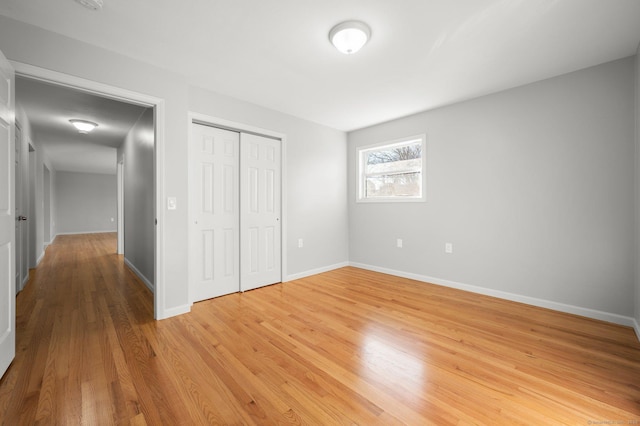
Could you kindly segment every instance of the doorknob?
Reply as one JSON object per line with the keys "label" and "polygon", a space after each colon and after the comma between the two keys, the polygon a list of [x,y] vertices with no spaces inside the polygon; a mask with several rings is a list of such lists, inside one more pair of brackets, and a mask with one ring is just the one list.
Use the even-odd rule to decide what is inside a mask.
{"label": "doorknob", "polygon": [[27,219],[27,217],[25,216],[19,215],[21,216],[18,216],[17,220],[20,221],[26,221]]}

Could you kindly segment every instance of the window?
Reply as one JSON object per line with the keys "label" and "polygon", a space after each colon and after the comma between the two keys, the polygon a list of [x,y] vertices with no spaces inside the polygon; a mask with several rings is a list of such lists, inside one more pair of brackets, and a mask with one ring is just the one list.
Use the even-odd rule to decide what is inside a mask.
{"label": "window", "polygon": [[425,163],[426,139],[425,135],[421,135],[372,146],[358,148],[359,170],[359,178],[358,201],[362,202],[399,201],[425,201]]}

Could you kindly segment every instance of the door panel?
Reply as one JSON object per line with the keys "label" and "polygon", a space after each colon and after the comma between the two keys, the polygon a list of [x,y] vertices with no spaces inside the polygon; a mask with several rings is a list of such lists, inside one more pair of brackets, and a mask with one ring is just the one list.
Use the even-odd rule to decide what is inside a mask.
{"label": "door panel", "polygon": [[281,232],[280,213],[281,209],[280,176],[281,166],[280,141],[261,136],[242,133],[240,152],[240,189],[241,199],[240,208],[241,216],[240,223],[241,265],[240,288],[244,291],[271,284],[281,282]]}
{"label": "door panel", "polygon": [[192,145],[190,149],[190,211],[192,223],[190,229],[190,301],[195,302],[235,292],[239,290],[239,177],[239,137],[238,133],[192,123]]}
{"label": "door panel", "polygon": [[5,372],[15,356],[15,222],[14,163],[14,142],[14,105],[15,100],[14,87],[14,73],[12,68],[0,51],[0,377]]}

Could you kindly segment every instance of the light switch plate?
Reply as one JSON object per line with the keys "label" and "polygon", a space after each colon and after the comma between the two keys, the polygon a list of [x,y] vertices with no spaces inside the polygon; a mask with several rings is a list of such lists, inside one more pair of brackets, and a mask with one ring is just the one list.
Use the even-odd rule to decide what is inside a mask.
{"label": "light switch plate", "polygon": [[170,210],[176,210],[177,208],[177,201],[176,197],[168,197],[167,200],[167,209]]}

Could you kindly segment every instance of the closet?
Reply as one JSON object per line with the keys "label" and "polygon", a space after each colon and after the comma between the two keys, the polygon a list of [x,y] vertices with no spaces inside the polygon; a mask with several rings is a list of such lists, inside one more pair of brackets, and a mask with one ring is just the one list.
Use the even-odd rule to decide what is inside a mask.
{"label": "closet", "polygon": [[281,141],[269,137],[213,127],[192,122],[189,152],[189,184],[190,214],[189,257],[189,296],[191,303],[235,292],[249,290],[281,281]]}

